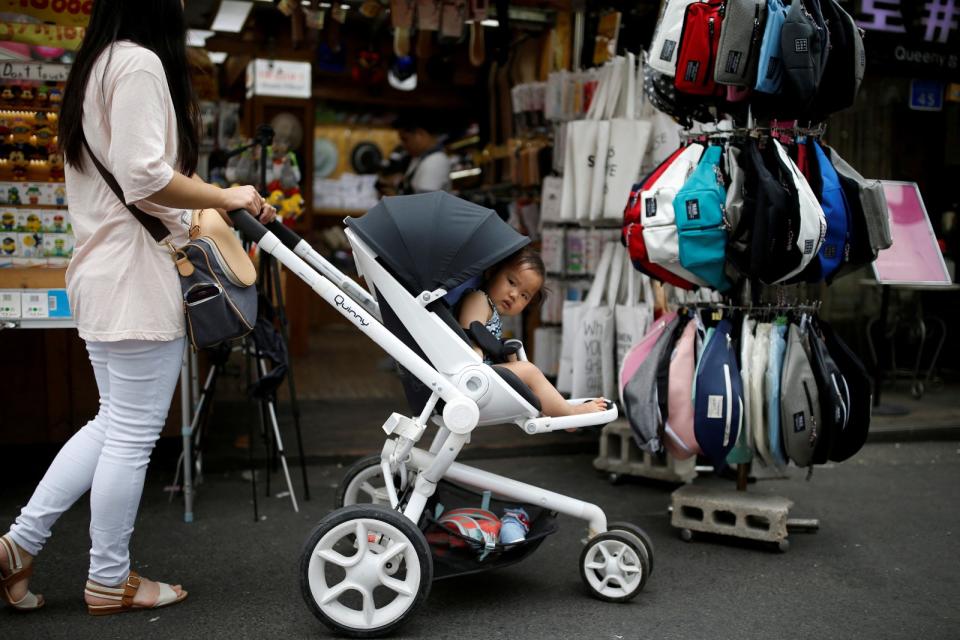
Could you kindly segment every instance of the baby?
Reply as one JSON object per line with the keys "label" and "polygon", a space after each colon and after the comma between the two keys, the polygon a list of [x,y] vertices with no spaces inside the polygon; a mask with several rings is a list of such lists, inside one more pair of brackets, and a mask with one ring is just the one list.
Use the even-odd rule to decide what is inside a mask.
{"label": "baby", "polygon": [[[543,296],[542,287],[544,283],[545,271],[544,263],[538,254],[529,247],[525,247],[488,271],[481,289],[465,295],[460,308],[459,319],[461,327],[468,329],[473,322],[480,322],[496,339],[502,339],[501,316],[518,316],[531,302],[542,303]],[[534,364],[526,361],[511,361],[500,365],[515,373],[533,392],[540,399],[543,415],[555,417],[603,411],[607,409],[604,399],[594,399],[579,405],[570,405]],[[478,346],[473,347],[489,364],[493,364]]]}

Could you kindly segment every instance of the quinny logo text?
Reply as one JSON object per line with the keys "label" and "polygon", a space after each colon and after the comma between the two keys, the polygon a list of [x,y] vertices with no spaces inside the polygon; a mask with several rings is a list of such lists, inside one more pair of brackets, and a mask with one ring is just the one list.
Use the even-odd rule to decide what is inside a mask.
{"label": "quinny logo text", "polygon": [[345,303],[345,297],[342,295],[337,295],[334,299],[335,305],[343,309],[346,314],[349,314],[356,318],[359,324],[363,327],[369,326],[369,322],[363,316],[350,306]]}

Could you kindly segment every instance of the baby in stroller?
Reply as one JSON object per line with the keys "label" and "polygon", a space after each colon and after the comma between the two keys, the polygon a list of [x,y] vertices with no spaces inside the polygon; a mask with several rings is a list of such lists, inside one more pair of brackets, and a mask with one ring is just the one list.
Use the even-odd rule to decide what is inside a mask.
{"label": "baby in stroller", "polygon": [[530,304],[541,305],[545,296],[544,290],[545,267],[541,257],[527,245],[489,270],[480,288],[465,295],[461,303],[458,317],[460,324],[474,340],[474,350],[483,357],[485,363],[505,367],[518,376],[541,401],[543,415],[556,417],[606,411],[608,406],[604,399],[598,398],[579,404],[569,404],[534,363],[516,359],[510,344],[503,344],[501,316],[518,316]]}

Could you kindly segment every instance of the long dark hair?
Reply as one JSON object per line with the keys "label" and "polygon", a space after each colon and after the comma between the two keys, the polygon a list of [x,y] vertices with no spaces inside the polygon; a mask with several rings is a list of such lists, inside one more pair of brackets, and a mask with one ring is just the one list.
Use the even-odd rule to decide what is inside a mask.
{"label": "long dark hair", "polygon": [[199,113],[190,77],[186,54],[186,25],[181,0],[94,0],[88,27],[65,86],[59,122],[59,146],[64,151],[66,162],[82,170],[82,120],[85,91],[95,62],[101,53],[117,41],[128,40],[152,51],[159,57],[164,69],[176,115],[178,144],[177,170],[189,176],[195,172],[198,160],[198,131]]}

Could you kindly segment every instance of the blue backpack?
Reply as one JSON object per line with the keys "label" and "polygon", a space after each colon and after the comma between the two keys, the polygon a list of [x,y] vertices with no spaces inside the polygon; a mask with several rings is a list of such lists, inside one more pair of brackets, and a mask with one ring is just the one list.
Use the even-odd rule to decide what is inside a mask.
{"label": "blue backpack", "polygon": [[743,412],[743,386],[731,333],[731,323],[725,319],[719,322],[712,336],[704,348],[697,369],[694,402],[695,411],[694,429],[697,442],[701,449],[717,468],[721,467],[737,441],[742,424]]}
{"label": "blue backpack", "polygon": [[756,91],[771,94],[779,94],[782,90],[784,74],[783,61],[781,55],[781,32],[787,16],[788,10],[781,0],[767,0],[767,17],[760,49],[757,78],[755,86]]}
{"label": "blue backpack", "polygon": [[720,161],[723,151],[722,147],[714,145],[709,147],[704,153],[694,172],[677,193],[673,202],[674,211],[679,241],[679,259],[682,266],[705,281],[717,291],[727,290],[731,285],[725,274],[727,231],[724,210],[726,195],[720,168]]}
{"label": "blue backpack", "polygon": [[829,281],[846,260],[849,245],[850,211],[838,174],[818,142],[813,141],[812,145],[814,149],[818,175],[821,185],[819,198],[827,223],[826,236],[818,254],[818,261],[820,266],[821,278]]}

